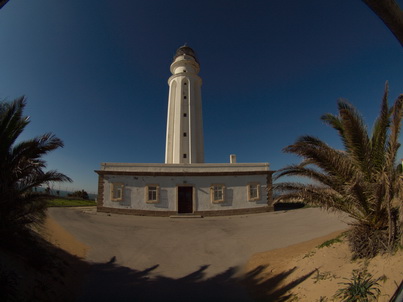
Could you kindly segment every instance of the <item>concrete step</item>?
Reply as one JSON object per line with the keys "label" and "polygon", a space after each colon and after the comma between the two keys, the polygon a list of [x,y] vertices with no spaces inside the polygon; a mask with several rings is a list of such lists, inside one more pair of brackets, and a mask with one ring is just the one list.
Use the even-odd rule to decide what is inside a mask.
{"label": "concrete step", "polygon": [[174,215],[168,216],[171,218],[204,218],[202,217],[204,216],[195,214],[189,213],[179,213]]}

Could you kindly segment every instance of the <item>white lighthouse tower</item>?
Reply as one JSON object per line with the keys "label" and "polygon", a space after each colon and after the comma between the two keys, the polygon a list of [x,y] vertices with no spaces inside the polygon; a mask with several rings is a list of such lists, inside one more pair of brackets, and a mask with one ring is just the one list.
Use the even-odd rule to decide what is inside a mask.
{"label": "white lighthouse tower", "polygon": [[169,90],[165,163],[102,163],[100,169],[95,172],[99,175],[98,182],[98,188],[97,211],[102,212],[157,216],[168,216],[185,215],[184,217],[196,216],[245,214],[266,212],[274,210],[272,195],[272,173],[269,169],[269,163],[236,163],[235,155],[231,155],[230,163],[204,163],[204,153],[201,90],[202,80],[198,75],[200,67],[196,54],[191,48],[185,45],[177,50],[170,68],[172,74],[168,80]]}
{"label": "white lighthouse tower", "polygon": [[170,68],[172,75],[168,80],[169,90],[166,143],[165,164],[197,163],[204,163],[204,153],[203,130],[202,114],[201,91],[202,80],[198,75],[200,68],[195,52],[189,47],[185,45],[181,47],[177,50]]}

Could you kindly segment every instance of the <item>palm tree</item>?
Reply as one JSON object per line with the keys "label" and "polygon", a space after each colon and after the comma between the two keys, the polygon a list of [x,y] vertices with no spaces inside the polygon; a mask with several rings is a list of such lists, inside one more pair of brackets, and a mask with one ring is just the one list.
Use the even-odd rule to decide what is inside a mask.
{"label": "palm tree", "polygon": [[46,166],[46,162],[40,158],[51,151],[63,146],[63,142],[51,133],[48,133],[29,140],[16,143],[17,139],[24,129],[29,123],[29,117],[23,116],[23,110],[26,105],[25,97],[21,97],[9,103],[5,102],[0,103],[0,233],[20,230],[33,223],[40,223],[45,216],[46,204],[46,195],[34,192],[34,188],[50,182],[59,181],[72,181],[69,177],[56,171],[42,171]]}
{"label": "palm tree", "polygon": [[403,230],[402,220],[403,216],[403,183],[400,172],[396,163],[396,154],[400,145],[398,141],[403,110],[403,96],[401,94],[390,109],[388,105],[388,88],[386,84],[380,112],[370,135],[359,113],[351,104],[344,100],[338,100],[338,115],[326,114],[322,116],[322,120],[337,131],[342,140],[345,150],[336,150],[317,138],[310,136],[304,136],[298,139],[295,143],[284,148],[284,152],[296,154],[303,159],[301,163],[288,166],[276,172],[275,179],[285,176],[299,176],[311,179],[311,183],[305,184],[294,182],[275,183],[273,189],[281,193],[274,201],[302,201],[329,209],[347,213],[353,220],[349,240],[354,257],[371,257],[382,251],[389,250],[395,247]]}

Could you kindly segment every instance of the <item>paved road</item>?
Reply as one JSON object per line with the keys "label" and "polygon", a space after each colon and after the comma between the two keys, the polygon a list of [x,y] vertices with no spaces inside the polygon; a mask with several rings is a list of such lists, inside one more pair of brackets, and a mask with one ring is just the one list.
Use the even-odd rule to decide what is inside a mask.
{"label": "paved road", "polygon": [[[89,278],[80,301],[88,301],[96,298],[108,302],[108,294],[113,295],[115,301],[133,301],[134,297],[143,297],[137,301],[180,301],[177,295],[180,291],[182,300],[190,300],[190,294],[195,301],[195,293],[199,293],[200,301],[215,300],[205,296],[205,292],[215,292],[214,298],[219,297],[219,291],[223,290],[223,300],[240,301],[248,301],[246,293],[234,287],[232,282],[238,278],[237,270],[255,253],[283,247],[315,238],[346,228],[346,224],[341,216],[328,213],[316,208],[301,209],[292,211],[236,216],[196,218],[169,218],[132,216],[97,213],[93,210],[52,208],[48,212],[57,222],[80,240],[91,247],[86,259],[93,263],[93,274]],[[142,290],[133,291],[134,284]],[[99,292],[95,297],[93,291]],[[232,294],[232,298],[227,295]]]}

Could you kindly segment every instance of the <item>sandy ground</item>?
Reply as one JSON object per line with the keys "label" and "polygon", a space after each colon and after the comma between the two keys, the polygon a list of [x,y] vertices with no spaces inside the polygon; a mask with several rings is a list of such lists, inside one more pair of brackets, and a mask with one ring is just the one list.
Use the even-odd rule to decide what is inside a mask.
{"label": "sandy ground", "polygon": [[[268,283],[276,275],[283,274],[280,282],[271,285],[278,289],[284,288],[284,296],[289,296],[290,300],[297,301],[340,301],[333,298],[337,290],[343,286],[340,282],[348,282],[354,269],[365,269],[376,278],[385,276],[384,281],[379,281],[381,293],[378,301],[389,301],[403,279],[403,250],[398,251],[394,256],[386,255],[378,256],[368,261],[351,261],[351,254],[345,239],[340,243],[335,243],[328,247],[318,248],[319,245],[328,240],[336,238],[342,232],[336,232],[326,236],[288,247],[260,253],[253,255],[244,268],[245,273],[261,268],[258,275],[254,277],[261,283]],[[270,293],[274,290],[265,290],[259,287],[254,296],[262,297]]]}
{"label": "sandy ground", "polygon": [[45,239],[56,246],[61,248],[67,252],[77,257],[85,259],[86,256],[89,249],[89,247],[77,239],[73,236],[66,230],[58,224],[55,220],[48,216],[45,221],[43,229],[41,233],[44,239]]}
{"label": "sandy ground", "polygon": [[[351,262],[351,255],[345,242],[337,243],[325,248],[316,248],[320,244],[341,234],[340,230],[329,235],[284,248],[277,249],[252,255],[243,270],[247,277],[245,283],[253,297],[259,300],[276,301],[280,297],[287,297],[293,301],[333,301],[332,297],[340,286],[339,282],[345,282],[344,278],[350,278],[352,270],[367,267],[368,271],[376,277],[386,276],[385,281],[380,281],[381,296],[379,301],[388,301],[395,291],[403,278],[403,251],[399,251],[395,256],[379,256],[368,262],[359,261]],[[89,250],[88,246],[78,240],[49,216],[45,224],[44,237],[50,242],[70,253],[84,259]],[[267,296],[272,297],[267,300]]]}

